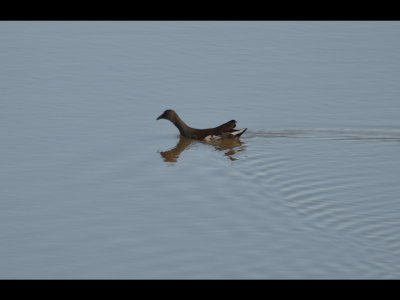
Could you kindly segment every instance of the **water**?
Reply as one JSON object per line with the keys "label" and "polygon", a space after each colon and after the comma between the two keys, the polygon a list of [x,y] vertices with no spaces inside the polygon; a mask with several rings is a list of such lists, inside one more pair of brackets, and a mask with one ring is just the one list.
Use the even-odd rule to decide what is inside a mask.
{"label": "water", "polygon": [[[400,278],[400,155],[399,87],[400,69],[400,22],[227,22],[0,22],[0,29],[0,241],[0,278]],[[199,128],[211,127],[236,118],[239,128],[249,128],[238,143],[207,144],[179,138],[176,128],[167,121],[154,119],[168,108],[175,109],[189,125]]]}

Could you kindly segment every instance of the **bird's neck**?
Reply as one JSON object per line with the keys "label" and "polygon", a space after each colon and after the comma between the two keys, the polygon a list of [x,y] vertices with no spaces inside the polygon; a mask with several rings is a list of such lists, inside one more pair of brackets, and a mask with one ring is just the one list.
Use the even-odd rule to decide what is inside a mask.
{"label": "bird's neck", "polygon": [[182,136],[189,137],[192,133],[193,129],[190,127],[176,114],[171,120],[172,123],[177,127],[179,131]]}

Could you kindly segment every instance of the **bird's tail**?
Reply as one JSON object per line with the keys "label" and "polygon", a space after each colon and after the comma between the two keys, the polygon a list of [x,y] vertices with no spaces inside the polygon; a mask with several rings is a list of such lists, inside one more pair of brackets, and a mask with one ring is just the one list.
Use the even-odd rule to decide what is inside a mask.
{"label": "bird's tail", "polygon": [[234,131],[230,134],[233,134],[231,135],[238,138],[239,137],[247,130],[247,128],[243,128],[245,129],[242,129]]}

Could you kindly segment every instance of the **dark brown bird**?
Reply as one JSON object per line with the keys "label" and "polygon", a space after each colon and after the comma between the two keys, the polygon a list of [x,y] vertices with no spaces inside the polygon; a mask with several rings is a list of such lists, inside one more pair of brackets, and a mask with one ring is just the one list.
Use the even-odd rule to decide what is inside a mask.
{"label": "dark brown bird", "polygon": [[165,119],[171,121],[178,129],[181,135],[192,139],[209,141],[222,139],[229,138],[237,138],[241,136],[247,129],[234,130],[236,124],[236,120],[232,120],[219,126],[214,128],[202,129],[198,129],[192,128],[185,123],[178,115],[174,110],[168,109],[162,114],[156,120]]}

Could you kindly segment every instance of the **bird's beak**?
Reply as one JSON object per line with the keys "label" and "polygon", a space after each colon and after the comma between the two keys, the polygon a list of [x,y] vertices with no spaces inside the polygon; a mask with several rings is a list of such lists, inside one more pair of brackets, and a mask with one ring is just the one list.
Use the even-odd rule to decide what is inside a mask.
{"label": "bird's beak", "polygon": [[163,114],[162,113],[159,117],[158,116],[156,120],[159,120],[163,118]]}

